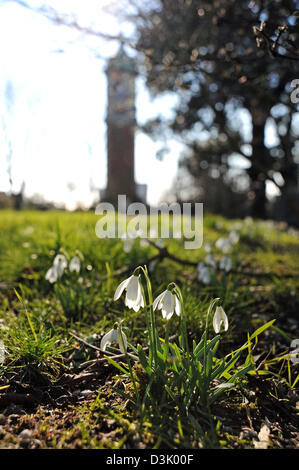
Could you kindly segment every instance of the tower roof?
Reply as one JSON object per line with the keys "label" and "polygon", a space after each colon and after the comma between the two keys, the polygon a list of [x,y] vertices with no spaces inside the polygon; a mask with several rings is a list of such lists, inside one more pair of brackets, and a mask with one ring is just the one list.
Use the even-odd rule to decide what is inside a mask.
{"label": "tower roof", "polygon": [[113,70],[118,70],[127,71],[133,73],[137,73],[136,63],[134,59],[128,56],[124,48],[124,44],[122,40],[120,47],[116,55],[117,56],[112,57],[108,62],[106,71]]}

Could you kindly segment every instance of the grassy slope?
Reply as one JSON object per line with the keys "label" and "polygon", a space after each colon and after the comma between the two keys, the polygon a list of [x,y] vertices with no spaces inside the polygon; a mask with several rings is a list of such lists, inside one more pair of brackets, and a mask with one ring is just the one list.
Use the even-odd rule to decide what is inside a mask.
{"label": "grassy slope", "polygon": [[[298,275],[299,243],[298,234],[283,227],[263,222],[242,222],[239,242],[233,249],[233,270],[244,274],[216,272],[208,286],[196,280],[196,268],[167,259],[156,265],[151,275],[155,297],[173,280],[182,287],[191,341],[200,339],[209,301],[219,296],[231,323],[221,346],[226,353],[247,340],[247,332],[274,318],[276,329],[267,330],[258,344],[257,359],[261,370],[269,370],[277,375],[252,375],[241,386],[214,405],[209,419],[199,410],[196,418],[201,430],[186,420],[179,429],[171,409],[168,417],[154,415],[141,426],[136,413],[111,387],[120,384],[117,370],[105,363],[88,378],[77,368],[85,361],[95,358],[98,353],[70,337],[70,330],[98,346],[98,338],[117,321],[124,319],[125,332],[132,343],[143,342],[145,321],[141,313],[125,309],[123,301],[113,302],[112,297],[118,283],[128,275],[116,277],[106,275],[121,267],[141,262],[158,253],[154,246],[141,246],[138,240],[128,253],[124,251],[122,241],[97,239],[94,230],[98,217],[89,213],[46,212],[42,213],[1,211],[0,217],[0,333],[8,352],[6,366],[0,375],[0,447],[149,447],[252,447],[265,420],[271,430],[269,447],[296,447],[298,440],[296,429],[296,404],[299,400],[295,387],[291,390],[286,381],[294,381],[298,367],[285,360],[279,360],[278,356],[289,349],[291,339],[298,338]],[[59,249],[71,258],[79,249],[85,260],[80,274],[65,274],[59,283],[52,285],[45,279],[45,274]],[[204,216],[204,243],[210,243],[216,259],[222,256],[214,242],[221,236],[225,236],[240,223],[213,216]],[[169,251],[184,260],[195,261],[203,260],[207,254],[203,249],[186,251],[179,240],[169,240],[166,244]],[[37,358],[32,355],[32,331],[22,305],[14,294],[14,288],[21,293],[42,349]],[[23,441],[20,432],[28,428],[32,434],[30,444]],[[177,331],[177,321],[174,317],[171,324],[171,335]],[[163,332],[165,324],[157,317],[159,329]],[[32,400],[23,399],[26,392]],[[63,360],[64,368],[59,365]]]}

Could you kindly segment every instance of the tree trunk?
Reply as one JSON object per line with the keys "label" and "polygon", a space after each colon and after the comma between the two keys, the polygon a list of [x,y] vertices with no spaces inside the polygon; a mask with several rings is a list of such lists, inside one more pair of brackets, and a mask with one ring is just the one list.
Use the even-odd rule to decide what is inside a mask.
{"label": "tree trunk", "polygon": [[267,216],[266,203],[267,205],[266,188],[267,162],[267,156],[268,150],[265,146],[264,140],[265,136],[265,126],[268,115],[267,110],[256,108],[251,108],[252,124],[252,146],[251,167],[247,170],[251,181],[250,186],[251,213],[252,217],[261,218],[266,218]]}

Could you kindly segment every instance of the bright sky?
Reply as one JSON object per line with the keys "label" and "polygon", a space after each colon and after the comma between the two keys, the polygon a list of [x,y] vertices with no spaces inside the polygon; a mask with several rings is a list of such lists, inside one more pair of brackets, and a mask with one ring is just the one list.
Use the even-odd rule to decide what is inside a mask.
{"label": "bright sky", "polygon": [[[105,132],[106,94],[105,61],[103,57],[113,56],[117,51],[119,44],[89,37],[65,27],[55,25],[40,15],[9,1],[0,6],[0,192],[9,190],[6,159],[7,149],[7,138],[11,141],[13,150],[12,172],[15,192],[20,188],[21,182],[25,181],[25,194],[29,196],[38,193],[43,195],[47,200],[66,203],[71,210],[79,202],[89,206],[98,196],[98,189],[106,187],[106,141]],[[162,146],[143,134],[137,133],[135,142],[136,160],[135,174],[136,182],[148,184],[148,202],[155,205],[163,194],[171,185],[176,174],[178,158],[181,148],[176,142],[167,143],[171,150],[162,162],[156,159],[155,153]],[[128,32],[127,25],[120,26],[115,18],[104,13],[99,9],[108,1],[90,0],[53,0],[47,4],[75,12],[82,23],[90,24],[93,20],[102,32],[117,34],[121,31]],[[137,119],[140,124],[162,112],[164,116],[168,116],[175,101],[170,95],[152,102],[141,78],[137,79]],[[15,97],[9,114],[5,102],[5,92],[8,80],[11,84],[11,94]],[[32,1],[31,5],[39,4],[38,0]],[[95,49],[101,57],[95,57]],[[7,129],[3,133],[3,122]]]}

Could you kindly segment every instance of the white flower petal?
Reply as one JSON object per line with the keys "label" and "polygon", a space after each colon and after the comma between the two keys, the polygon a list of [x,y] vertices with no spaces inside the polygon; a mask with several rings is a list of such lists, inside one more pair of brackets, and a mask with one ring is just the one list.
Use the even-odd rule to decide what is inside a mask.
{"label": "white flower petal", "polygon": [[[173,315],[173,312],[169,312],[168,314],[164,314],[164,319],[165,317],[168,321]],[[163,313],[162,314],[163,316]]]}
{"label": "white flower petal", "polygon": [[138,278],[138,289],[137,298],[134,311],[138,311],[140,307],[144,308],[144,299],[143,297],[141,284],[140,283]]}
{"label": "white flower petal", "polygon": [[238,233],[235,231],[231,231],[233,232],[230,232],[228,237],[229,241],[233,244],[235,244],[239,242],[239,238],[240,238]]}
{"label": "white flower petal", "polygon": [[220,330],[220,321],[218,317],[215,312],[213,319],[213,327],[216,334],[218,334]]}
{"label": "white flower petal", "polygon": [[227,256],[223,256],[220,260],[219,265],[220,269],[225,270],[227,272],[229,272],[230,271],[232,267],[232,263],[231,258],[230,258]]}
{"label": "white flower petal", "polygon": [[144,298],[143,298],[141,285],[139,281],[139,277],[134,275],[133,275],[130,280],[126,288],[127,292],[125,299],[125,304],[128,308],[132,308],[136,312],[142,307],[144,306]]}
{"label": "white flower petal", "polygon": [[174,298],[173,294],[169,291],[167,290],[165,295],[162,300],[161,303],[162,309],[161,307],[162,312],[162,316],[167,318],[173,314],[174,312]]}
{"label": "white flower petal", "polygon": [[217,335],[220,331],[222,323],[223,323],[224,329],[226,332],[228,329],[228,320],[227,316],[224,311],[223,308],[218,306],[216,309],[213,319],[213,327],[215,331],[215,332]]}
{"label": "white flower petal", "polygon": [[197,265],[197,272],[200,273],[201,273],[202,269],[206,267],[205,266],[202,262],[199,262]]}
{"label": "white flower petal", "polygon": [[156,310],[156,309],[161,310],[162,316],[163,318],[170,319],[174,313],[175,311],[178,316],[182,315],[181,314],[182,308],[181,309],[181,304],[176,294],[174,294],[170,291],[167,289],[164,291],[154,300],[153,305],[153,309]]}
{"label": "white flower petal", "polygon": [[162,299],[166,293],[166,291],[164,291],[154,300],[153,305],[153,310],[159,309],[159,304]]}
{"label": "white flower petal", "polygon": [[204,244],[204,250],[209,253],[211,252],[211,244],[207,242],[207,243]]}
{"label": "white flower petal", "polygon": [[65,256],[66,255],[60,254],[59,254],[55,256],[53,263],[54,266],[61,265],[65,266],[66,268],[67,264],[67,260]]}
{"label": "white flower petal", "polygon": [[113,330],[110,330],[109,332],[105,334],[101,340],[100,347],[101,350],[104,351],[106,350],[106,346],[109,344],[111,344],[111,334]]}
{"label": "white flower petal", "polygon": [[211,280],[211,278],[210,269],[202,263],[200,263],[197,265],[198,277],[197,275],[198,280],[204,283],[205,284],[209,284]]}
{"label": "white flower petal", "polygon": [[72,272],[78,272],[79,274],[81,267],[81,262],[79,257],[78,256],[74,256],[71,260],[69,264],[69,270]]}
{"label": "white flower petal", "polygon": [[57,276],[60,277],[62,276],[63,272],[67,267],[67,261],[66,257],[62,254],[58,254],[54,259],[53,263],[53,267],[55,267],[56,268]]}
{"label": "white flower petal", "polygon": [[180,316],[182,311],[181,306],[181,304],[179,300],[175,294],[175,311],[178,316]]}
{"label": "white flower petal", "polygon": [[227,238],[227,239],[220,237],[216,242],[216,246],[217,248],[225,253],[226,253],[232,250],[232,244],[231,240]]}
{"label": "white flower petal", "polygon": [[123,340],[123,341],[125,348],[124,348],[121,340],[119,334],[118,330],[113,328],[112,330],[105,334],[101,341],[100,346],[101,351],[105,351],[107,346],[113,343],[114,342],[118,343],[120,349],[122,353],[126,353],[125,352],[127,348],[127,339],[125,333],[121,332]]}
{"label": "white flower petal", "polygon": [[205,258],[206,263],[213,267],[215,270],[216,266],[216,262],[212,253],[209,253]]}
{"label": "white flower petal", "polygon": [[115,292],[114,296],[114,300],[118,300],[123,292],[124,290],[130,282],[130,281],[133,276],[133,275],[131,276],[120,283]]}
{"label": "white flower petal", "polygon": [[137,276],[135,276],[133,275],[128,285],[127,286],[127,292],[126,297],[127,301],[134,303],[137,301],[139,292],[138,286],[139,288],[138,280]]}
{"label": "white flower petal", "polygon": [[140,304],[141,308],[144,308],[145,304],[144,296],[143,295],[141,290],[141,295]]}
{"label": "white flower petal", "polygon": [[53,266],[46,272],[45,279],[52,283],[56,282],[58,278],[57,268]]}

